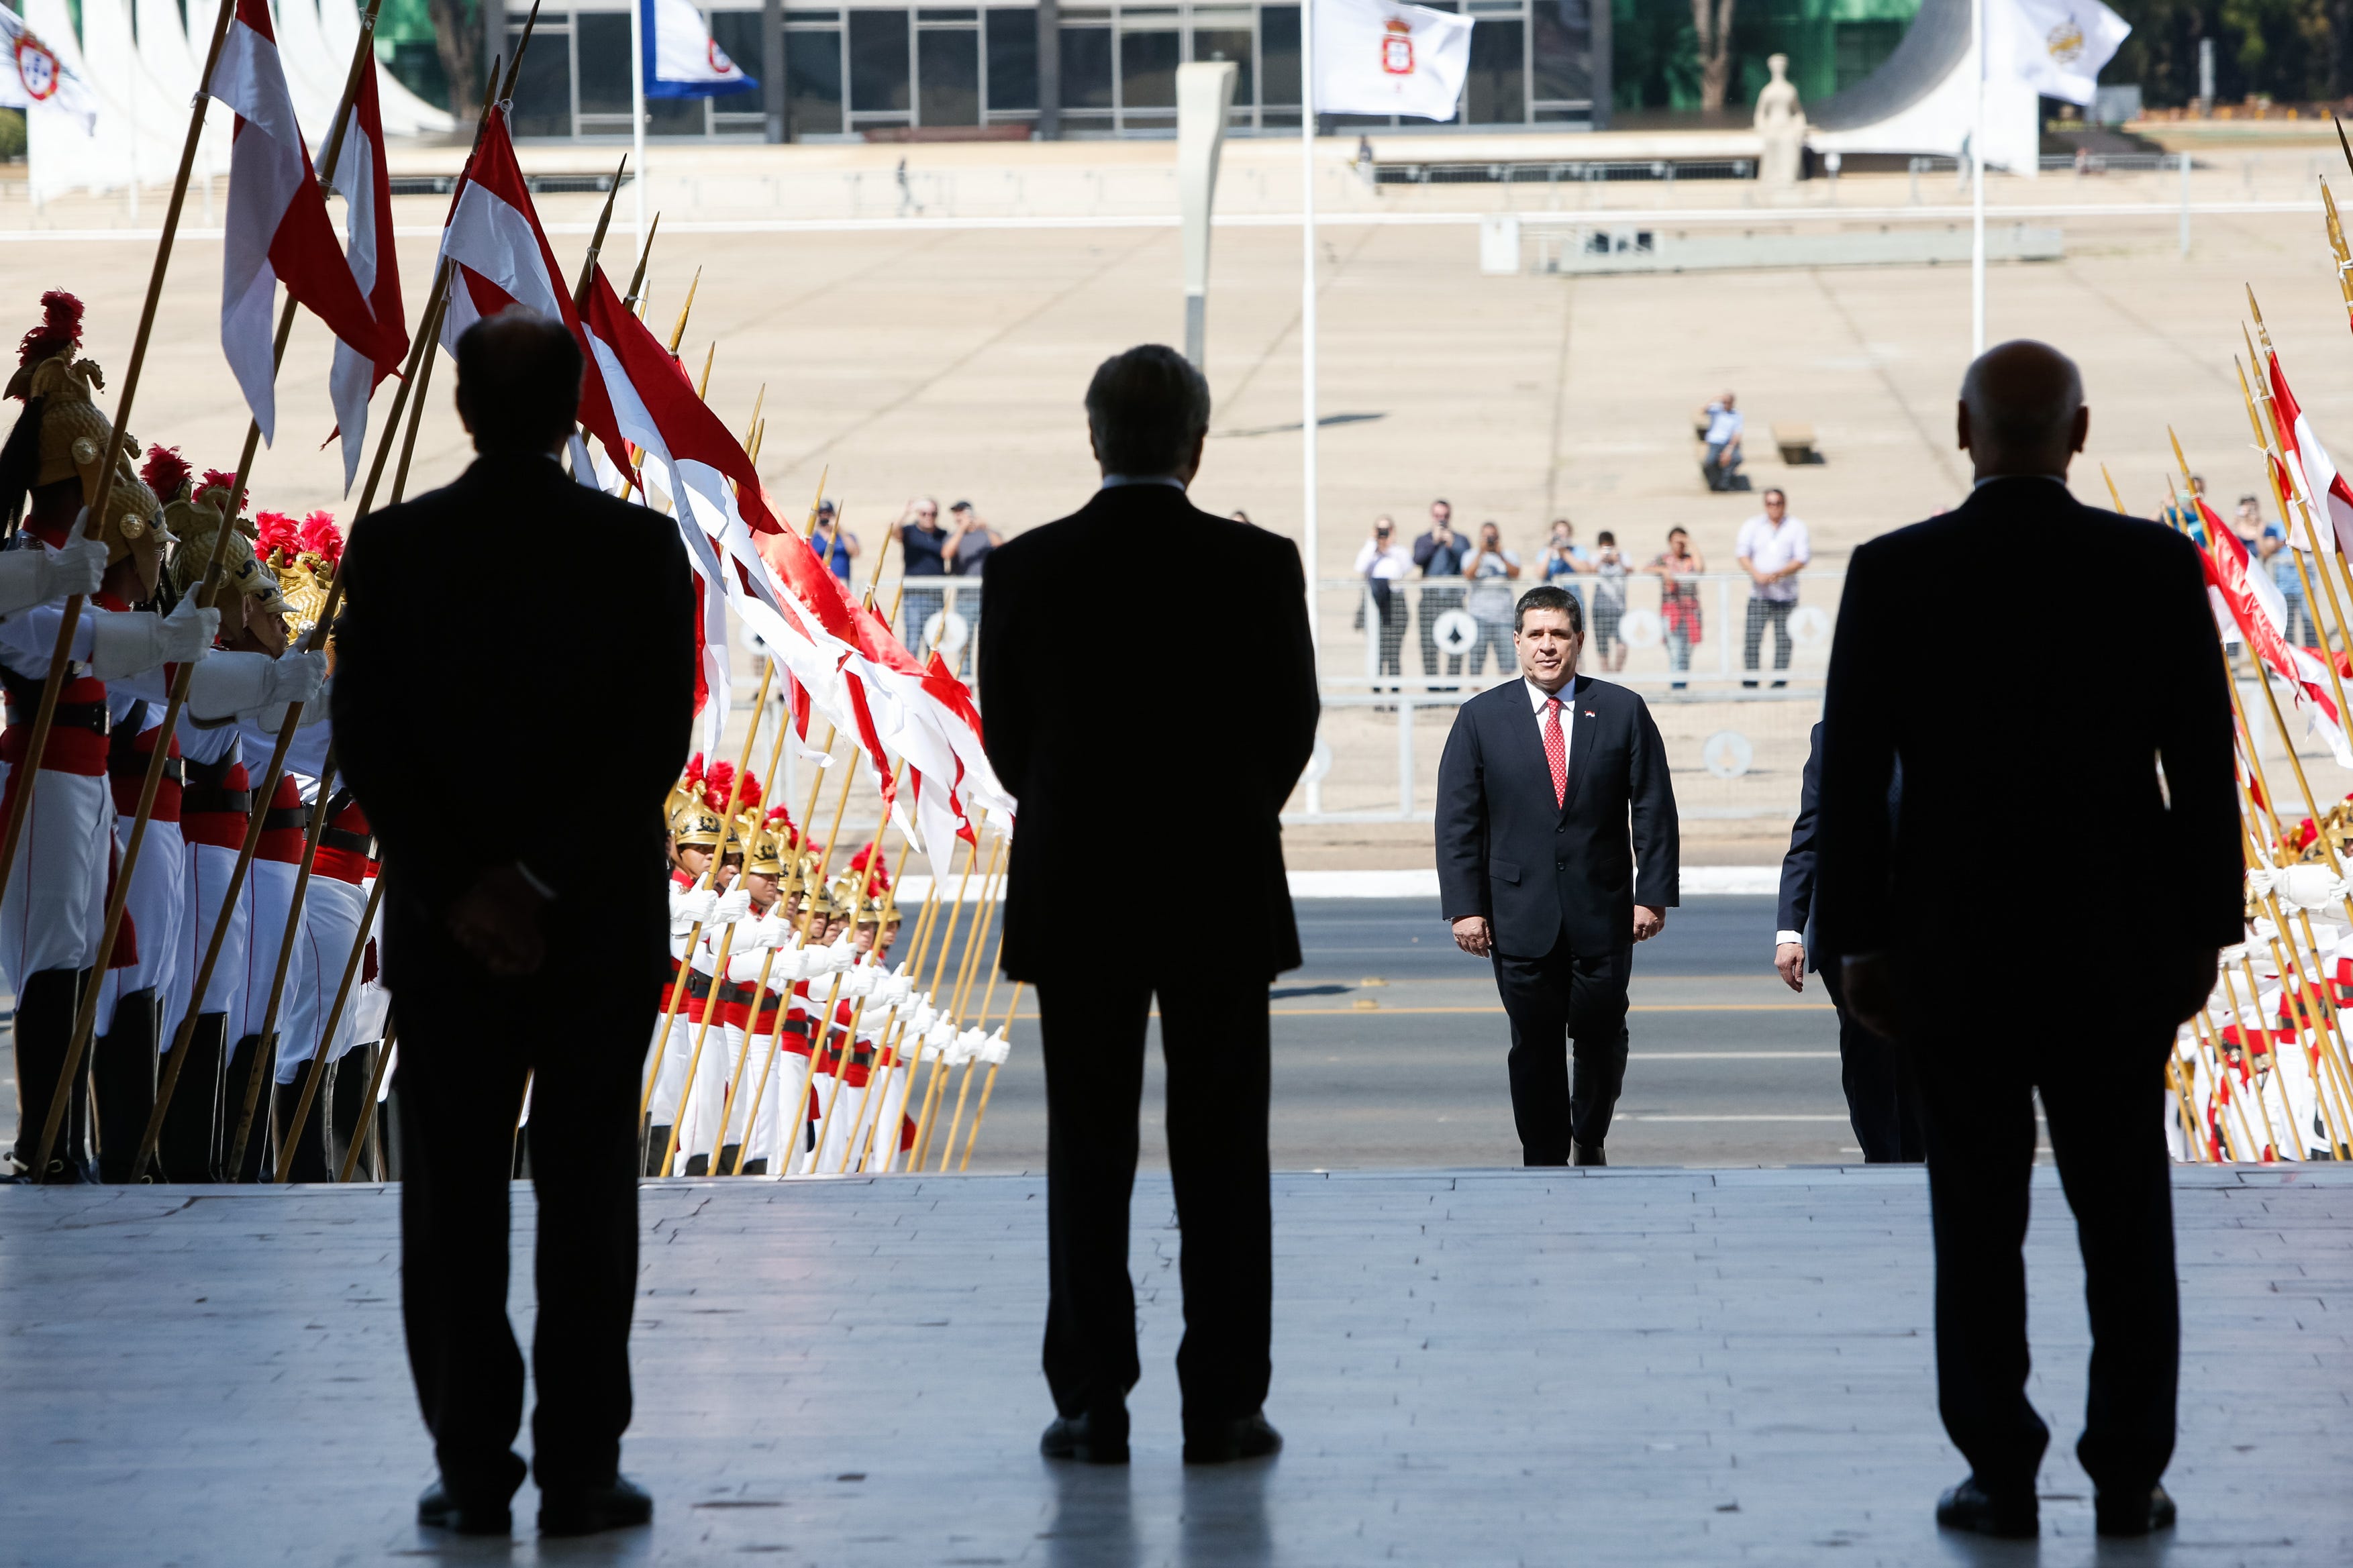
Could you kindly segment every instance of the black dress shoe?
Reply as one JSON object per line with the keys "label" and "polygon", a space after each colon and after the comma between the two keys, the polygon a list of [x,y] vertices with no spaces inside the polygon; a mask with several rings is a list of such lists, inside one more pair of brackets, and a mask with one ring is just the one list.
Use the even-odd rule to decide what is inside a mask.
{"label": "black dress shoe", "polygon": [[552,1492],[543,1489],[538,1521],[540,1533],[552,1536],[581,1536],[607,1530],[649,1524],[655,1508],[651,1496],[625,1477],[617,1477],[608,1486],[586,1489]]}
{"label": "black dress shoe", "polygon": [[1102,1413],[1088,1413],[1074,1416],[1059,1416],[1043,1431],[1039,1451],[1044,1458],[1100,1465],[1126,1465],[1130,1458],[1125,1416],[1123,1409],[1116,1418]]}
{"label": "black dress shoe", "polygon": [[765,1157],[745,1162],[738,1173],[744,1176],[763,1176],[767,1173],[768,1163]]}
{"label": "black dress shoe", "polygon": [[1188,1465],[1224,1463],[1271,1457],[1282,1447],[1282,1437],[1259,1410],[1247,1415],[1206,1425],[1187,1426],[1182,1460]]}
{"label": "black dress shoe", "polygon": [[2145,1497],[2130,1495],[2116,1499],[2102,1493],[2095,1498],[2096,1531],[2100,1536],[2137,1537],[2174,1527],[2177,1518],[2176,1504],[2161,1486],[2157,1486]]}
{"label": "black dress shoe", "polygon": [[1573,1141],[1570,1164],[1577,1166],[1606,1166],[1608,1163],[1603,1146],[1599,1144],[1589,1146]]}
{"label": "black dress shoe", "polygon": [[2030,1539],[2040,1533],[2037,1503],[2032,1493],[1995,1493],[1987,1491],[1973,1476],[1942,1495],[1936,1507],[1936,1518],[1939,1527],[2006,1539]]}
{"label": "black dress shoe", "polygon": [[422,1527],[448,1530],[461,1535],[506,1536],[512,1530],[512,1511],[504,1502],[494,1506],[461,1504],[450,1496],[442,1483],[438,1481],[418,1498],[417,1522]]}

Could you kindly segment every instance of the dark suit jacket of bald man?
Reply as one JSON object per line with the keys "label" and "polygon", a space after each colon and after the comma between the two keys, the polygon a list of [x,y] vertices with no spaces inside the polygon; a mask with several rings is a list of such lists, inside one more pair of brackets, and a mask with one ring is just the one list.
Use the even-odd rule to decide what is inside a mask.
{"label": "dark suit jacket of bald man", "polygon": [[[1942,1412],[1950,1435],[1989,1491],[2029,1494],[2049,1432],[2028,1401],[2023,1243],[2038,1095],[2081,1237],[2096,1358],[2081,1460],[2104,1494],[2147,1500],[2172,1449],[2179,1341],[2168,1152],[2159,1119],[2176,1025],[2161,994],[2181,972],[2168,958],[2240,941],[2242,873],[2230,698],[2196,546],[2163,525],[2086,507],[2051,478],[1989,479],[1956,510],[1865,542],[1852,555],[1824,701],[1816,931],[1824,953],[1884,956],[1899,983],[1904,1037],[1923,1091],[1936,1257],[1936,1333]],[[2095,644],[2080,639],[2041,595],[2006,591],[1987,574],[2021,553],[2092,564],[2122,635]],[[2100,897],[2091,920],[2039,919],[2052,869],[2087,853],[2098,857]],[[2063,1015],[2064,1032],[2021,1038],[2021,1022]],[[1890,822],[1889,782],[1901,759],[1901,815]],[[2064,949],[2046,955],[2032,939],[2063,930]],[[2003,663],[2024,657],[2040,671],[2019,679]]]}

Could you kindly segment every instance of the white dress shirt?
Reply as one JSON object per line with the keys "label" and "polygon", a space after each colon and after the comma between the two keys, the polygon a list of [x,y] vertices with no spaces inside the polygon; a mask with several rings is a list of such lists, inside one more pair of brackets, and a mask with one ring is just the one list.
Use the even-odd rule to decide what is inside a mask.
{"label": "white dress shirt", "polygon": [[1102,476],[1100,489],[1105,489],[1141,485],[1159,485],[1184,490],[1187,489],[1186,481],[1172,475],[1155,475],[1134,476],[1106,473]]}
{"label": "white dress shirt", "polygon": [[[1777,525],[1761,511],[1742,523],[1736,536],[1735,553],[1759,572],[1773,573],[1793,565],[1801,567],[1810,563],[1810,537],[1804,522],[1789,513]],[[1751,597],[1774,602],[1795,602],[1799,589],[1794,574],[1761,585],[1752,585]]]}
{"label": "white dress shirt", "polygon": [[1537,725],[1541,743],[1546,726],[1547,703],[1556,698],[1562,704],[1560,726],[1564,742],[1564,768],[1573,750],[1575,678],[1573,674],[1563,684],[1557,692],[1547,692],[1532,679],[1524,677],[1524,685],[1529,694]]}

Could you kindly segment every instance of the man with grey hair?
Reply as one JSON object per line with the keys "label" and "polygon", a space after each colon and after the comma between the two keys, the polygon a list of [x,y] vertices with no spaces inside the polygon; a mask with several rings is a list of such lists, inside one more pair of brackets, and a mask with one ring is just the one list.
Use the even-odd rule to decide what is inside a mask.
{"label": "man with grey hair", "polygon": [[[2023,1243],[2037,1144],[2036,1094],[2080,1239],[2094,1349],[2080,1460],[2096,1486],[2095,1525],[2103,1535],[2142,1535],[2173,1523],[2174,1505],[2158,1483],[2173,1449],[2179,1342],[2168,1154],[2158,1111],[2177,1026],[2206,1003],[2221,949],[2242,939],[2241,862],[2229,694],[2194,544],[2168,528],[2081,505],[2065,484],[2090,423],[2076,365],[2046,344],[2000,344],[1969,367],[1957,410],[1958,443],[1975,465],[1975,490],[1957,510],[1871,541],[1853,552],[1830,668],[1822,731],[1816,926],[1820,951],[1841,954],[1851,1010],[1911,1057],[1925,1114],[1935,1247],[1936,1343],[1941,1415],[1973,1473],[1939,1500],[1940,1525],[1998,1536],[2031,1536],[2038,1531],[2036,1477],[2050,1431],[2029,1401]],[[2066,680],[2010,681],[1989,673],[1984,652],[2048,639],[2039,603],[1979,591],[1983,560],[2020,550],[2101,562],[2105,586],[2134,616],[2133,658],[2104,668],[2096,691]],[[1999,985],[1987,985],[1988,933],[2007,929],[2048,878],[2070,814],[2094,816],[2106,854],[2098,916],[2072,933],[2064,964],[2007,966]],[[2016,1047],[2017,1021],[2064,1013],[2075,1021],[2063,1044]],[[1902,802],[1890,811],[1890,776],[1901,765]]]}
{"label": "man with grey hair", "polygon": [[[1271,1455],[1282,1440],[1261,1414],[1271,1375],[1271,1247],[1269,1179],[1269,981],[1302,962],[1281,849],[1278,813],[1309,760],[1319,710],[1302,562],[1290,540],[1195,508],[1185,493],[1201,460],[1211,405],[1206,380],[1173,348],[1145,344],[1103,362],[1084,399],[1102,487],[1081,511],[1015,537],[990,553],[984,574],[978,673],[990,761],[1021,804],[1005,895],[1004,972],[1038,990],[1048,1091],[1050,1294],[1043,1364],[1059,1414],[1040,1442],[1047,1457],[1119,1465],[1129,1458],[1125,1394],[1139,1376],[1127,1236],[1146,1029],[1155,994],[1167,1074],[1166,1138],[1179,1222],[1186,1334],[1177,1357],[1187,1463],[1221,1462]],[[1213,563],[1226,586],[1214,626],[1158,616],[1133,595],[1109,654],[1075,649],[1076,637],[1099,635],[1102,583],[1143,581],[1173,560]],[[1071,920],[1069,898],[1114,858],[1122,875],[1122,921]]]}

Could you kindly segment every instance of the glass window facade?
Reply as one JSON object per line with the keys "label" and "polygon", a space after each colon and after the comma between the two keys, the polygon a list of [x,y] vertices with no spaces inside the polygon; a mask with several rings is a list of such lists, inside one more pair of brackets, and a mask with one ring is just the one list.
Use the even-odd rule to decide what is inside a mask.
{"label": "glass window facade", "polygon": [[[981,128],[1036,121],[1040,74],[1035,4],[954,7],[870,3],[804,7],[787,1],[783,10],[786,135],[795,140]],[[1237,133],[1296,130],[1300,116],[1300,6],[1239,0],[1060,5],[1058,33],[1062,133],[1067,136],[1169,136],[1175,129],[1175,71],[1185,60],[1230,60],[1240,67],[1230,129]],[[1596,125],[1596,96],[1607,98],[1608,0],[1425,0],[1476,17],[1470,72],[1455,126],[1480,128]],[[629,43],[628,0],[597,0],[565,12],[543,11],[516,97],[516,131],[533,137],[616,137],[628,134]],[[752,140],[763,134],[763,93],[649,103],[649,133]],[[715,42],[755,75],[760,70],[766,18],[759,5],[705,5]],[[1858,59],[1876,54],[1883,40],[1861,35],[1841,43]],[[1332,128],[1397,126],[1396,120],[1331,116]],[[528,0],[505,0],[515,37]]]}

